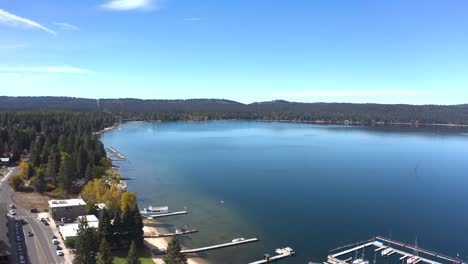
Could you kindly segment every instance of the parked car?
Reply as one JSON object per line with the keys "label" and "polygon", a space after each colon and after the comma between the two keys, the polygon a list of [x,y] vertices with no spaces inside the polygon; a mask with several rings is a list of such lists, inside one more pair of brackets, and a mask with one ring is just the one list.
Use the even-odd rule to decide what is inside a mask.
{"label": "parked car", "polygon": [[32,213],[36,213],[39,211],[35,208],[31,208],[30,211]]}
{"label": "parked car", "polygon": [[8,212],[12,215],[16,215],[16,211],[12,209]]}
{"label": "parked car", "polygon": [[14,204],[10,204],[9,206],[11,209],[15,209],[16,208]]}
{"label": "parked car", "polygon": [[61,222],[66,223],[67,223],[67,219],[64,217],[63,216],[60,220]]}
{"label": "parked car", "polygon": [[52,242],[54,245],[58,245],[59,243],[59,242],[55,237],[53,240],[52,238]]}
{"label": "parked car", "polygon": [[62,249],[59,245],[55,245],[56,250],[62,250]]}
{"label": "parked car", "polygon": [[64,254],[62,250],[57,250],[56,252],[58,256],[63,256]]}
{"label": "parked car", "polygon": [[24,255],[25,254],[20,253],[18,257],[19,257],[19,263],[21,264],[25,264],[26,263],[26,259]]}
{"label": "parked car", "polygon": [[21,243],[17,243],[17,250],[18,252],[22,252],[24,249]]}
{"label": "parked car", "polygon": [[32,237],[34,234],[30,231],[27,232],[28,237]]}
{"label": "parked car", "polygon": [[17,235],[16,238],[17,243],[18,242],[22,242],[22,239],[20,235]]}

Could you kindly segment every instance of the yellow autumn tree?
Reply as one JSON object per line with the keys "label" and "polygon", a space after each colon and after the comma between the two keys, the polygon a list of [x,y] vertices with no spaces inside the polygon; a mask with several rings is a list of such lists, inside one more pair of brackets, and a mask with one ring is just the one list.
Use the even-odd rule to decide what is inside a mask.
{"label": "yellow autumn tree", "polygon": [[22,160],[19,166],[20,167],[19,170],[19,175],[24,178],[27,178],[28,175],[29,165],[27,162],[23,161]]}
{"label": "yellow autumn tree", "polygon": [[120,206],[121,212],[124,212],[126,207],[128,206],[130,209],[134,209],[136,206],[137,199],[135,193],[131,192],[124,192],[121,197],[121,201]]}
{"label": "yellow autumn tree", "polygon": [[81,190],[81,195],[86,202],[92,204],[101,203],[105,203],[108,209],[113,212],[119,210],[121,204],[123,191],[117,188],[115,184],[110,184],[110,185],[101,179],[95,179],[95,180],[88,182],[86,186]]}

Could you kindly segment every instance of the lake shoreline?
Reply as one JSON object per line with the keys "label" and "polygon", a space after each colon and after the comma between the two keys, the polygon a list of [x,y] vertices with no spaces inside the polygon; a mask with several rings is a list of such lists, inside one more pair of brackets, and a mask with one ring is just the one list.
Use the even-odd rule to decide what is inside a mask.
{"label": "lake shoreline", "polygon": [[[159,238],[145,238],[144,241],[145,246],[150,250],[152,257],[153,261],[157,264],[164,264],[163,259],[164,255],[158,255],[154,254],[153,250],[161,251],[165,250],[171,238],[169,237],[163,237]],[[144,222],[144,226],[143,230],[146,235],[155,235],[167,233],[172,232],[168,229],[163,227],[158,227],[156,220],[150,220],[146,219]],[[187,256],[188,264],[209,264],[208,260],[195,256]]]}

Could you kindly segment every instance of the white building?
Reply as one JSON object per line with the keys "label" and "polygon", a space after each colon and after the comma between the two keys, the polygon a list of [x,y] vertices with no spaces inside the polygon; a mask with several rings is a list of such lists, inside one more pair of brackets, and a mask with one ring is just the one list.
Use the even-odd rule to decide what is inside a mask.
{"label": "white building", "polygon": [[60,226],[59,227],[59,231],[61,234],[64,240],[71,237],[76,237],[78,232],[79,226],[79,221],[83,218],[87,220],[89,227],[98,228],[99,224],[99,221],[97,217],[93,215],[85,215],[83,216],[78,216],[78,223],[64,224],[66,225]]}

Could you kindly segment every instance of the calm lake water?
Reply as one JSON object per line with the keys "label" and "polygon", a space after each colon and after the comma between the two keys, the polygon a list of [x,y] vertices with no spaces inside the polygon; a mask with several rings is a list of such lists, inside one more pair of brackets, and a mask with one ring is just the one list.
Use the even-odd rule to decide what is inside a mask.
{"label": "calm lake water", "polygon": [[324,261],[329,250],[342,245],[368,239],[374,235],[390,235],[397,240],[413,243],[417,236],[419,246],[453,256],[458,252],[463,259],[468,259],[468,135],[457,132],[450,133],[431,131],[390,130],[343,126],[325,126],[306,124],[226,121],[199,123],[140,123],[126,124],[101,136],[105,145],[115,147],[128,158],[128,162],[120,162],[122,175],[137,178],[129,183],[129,190],[138,193],[140,207],[166,205],[176,211],[187,207],[190,214],[165,219],[163,224],[173,232],[174,226],[185,225],[198,228],[201,232],[181,238],[183,244],[190,248],[227,242],[237,237],[258,237],[261,242],[201,254],[213,263],[244,263],[261,259],[264,253],[273,253],[276,248],[290,246],[296,250],[297,254],[278,263],[306,263],[310,261]]}

